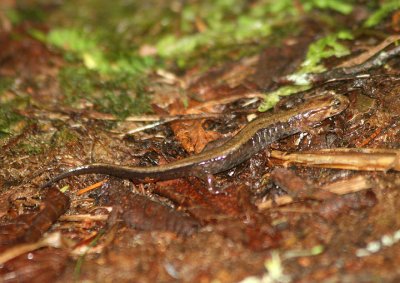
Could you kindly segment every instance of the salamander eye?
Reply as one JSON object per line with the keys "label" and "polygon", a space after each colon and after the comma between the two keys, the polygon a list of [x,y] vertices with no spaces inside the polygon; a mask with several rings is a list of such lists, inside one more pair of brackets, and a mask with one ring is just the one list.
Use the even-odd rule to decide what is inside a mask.
{"label": "salamander eye", "polygon": [[332,107],[333,106],[337,107],[341,105],[341,101],[338,99],[334,99],[332,103]]}

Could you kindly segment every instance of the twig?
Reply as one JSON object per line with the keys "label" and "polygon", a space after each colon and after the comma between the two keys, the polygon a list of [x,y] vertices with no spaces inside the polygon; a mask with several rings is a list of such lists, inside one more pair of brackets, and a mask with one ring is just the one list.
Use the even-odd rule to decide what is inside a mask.
{"label": "twig", "polygon": [[335,77],[339,77],[345,75],[353,75],[368,71],[372,69],[377,68],[382,66],[390,59],[400,54],[400,45],[388,51],[382,51],[373,56],[369,59],[363,63],[350,67],[341,68],[337,68],[320,74],[314,74],[312,80],[315,82],[323,80],[327,80],[331,81]]}
{"label": "twig", "polygon": [[330,149],[293,153],[291,154],[279,151],[271,151],[271,157],[282,160],[284,160],[284,165],[294,164],[300,164],[306,166],[328,168],[344,169],[364,171],[384,171],[393,170],[400,171],[400,150],[384,149],[354,148],[338,148],[334,149]]}
{"label": "twig", "polygon": [[6,262],[23,254],[36,250],[40,248],[47,247],[61,248],[65,245],[60,232],[56,232],[48,235],[42,239],[34,243],[23,244],[17,245],[5,251],[0,254],[0,265]]}
{"label": "twig", "polygon": [[78,196],[83,194],[87,192],[95,189],[99,187],[104,184],[104,183],[108,181],[106,178],[105,180],[98,182],[85,188],[78,191],[77,194]]}
{"label": "twig", "polygon": [[[386,51],[382,51],[376,54],[364,62],[350,67],[341,67],[330,70],[320,73],[314,73],[304,74],[301,78],[303,82],[307,82],[308,84],[312,84],[324,82],[332,82],[340,80],[352,79],[369,77],[371,75],[367,71],[383,66],[388,60],[400,54],[400,45],[390,50]],[[288,75],[277,79],[277,83],[282,84],[280,85],[295,83],[296,81],[294,78],[299,76]]]}
{"label": "twig", "polygon": [[371,58],[373,56],[393,43],[399,40],[400,40],[400,36],[398,35],[394,35],[387,37],[387,38],[377,45],[369,48],[368,50],[353,58],[344,62],[338,66],[336,66],[342,68],[346,67],[349,67],[360,64]]}
{"label": "twig", "polygon": [[[136,128],[131,130],[126,133],[128,135],[159,126],[168,123],[180,120],[184,121],[187,120],[193,120],[215,118],[222,118],[226,119],[235,115],[236,113],[229,114],[213,113],[202,113],[200,114],[190,114],[160,117],[160,120],[152,120],[156,122],[154,123]],[[249,93],[244,95],[240,95],[232,96],[220,99],[208,101],[197,106],[189,108],[188,110],[196,110],[200,109],[211,108],[217,105],[227,104],[236,101],[240,99],[248,98],[252,98],[251,103],[255,102],[255,99],[264,99],[264,94],[257,92],[253,93]],[[124,121],[131,121],[130,116]],[[236,112],[240,114],[240,111]]]}
{"label": "twig", "polygon": [[219,105],[231,103],[238,100],[248,98],[252,98],[252,100],[256,98],[263,99],[264,99],[265,95],[265,94],[259,92],[255,92],[253,93],[249,93],[241,95],[237,95],[226,97],[219,99],[211,100],[194,107],[189,108],[192,109],[197,109],[210,108],[216,106],[214,105]]}
{"label": "twig", "polygon": [[105,221],[107,220],[109,216],[105,214],[98,215],[84,214],[79,214],[77,215],[64,215],[59,218],[59,221],[79,222],[84,221],[88,221],[86,220],[93,221]]}

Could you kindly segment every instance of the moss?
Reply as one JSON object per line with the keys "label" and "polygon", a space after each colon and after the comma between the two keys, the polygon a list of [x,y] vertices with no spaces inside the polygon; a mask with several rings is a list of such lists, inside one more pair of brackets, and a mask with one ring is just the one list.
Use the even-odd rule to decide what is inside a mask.
{"label": "moss", "polygon": [[[151,68],[158,67],[159,62],[138,56],[140,47],[145,44],[156,47],[158,56],[165,60],[173,62],[183,69],[197,61],[204,59],[198,54],[211,53],[215,50],[224,50],[225,53],[219,51],[220,56],[206,56],[212,62],[226,58],[230,52],[236,60],[241,54],[236,53],[237,46],[241,46],[258,45],[274,32],[276,27],[289,22],[298,21],[301,15],[291,0],[274,1],[270,0],[261,0],[249,2],[244,0],[227,0],[179,2],[163,2],[151,0],[145,2],[137,1],[126,1],[88,0],[83,3],[72,0],[64,4],[59,11],[52,18],[61,27],[52,29],[47,39],[49,43],[60,48],[78,53],[81,59],[87,67],[105,72],[116,69],[122,71],[133,70],[138,71]],[[328,13],[333,10],[345,14],[351,13],[354,1],[342,0],[304,0],[300,2],[306,12],[317,9]],[[256,53],[258,49],[249,48]],[[75,9],[78,4],[80,9]],[[107,19],[106,25],[103,19]]]}
{"label": "moss", "polygon": [[307,90],[312,86],[306,85],[296,85],[294,86],[285,86],[281,87],[275,91],[266,94],[264,100],[258,109],[260,112],[264,112],[274,107],[279,101],[281,97],[288,96],[292,94]]}
{"label": "moss", "polygon": [[97,111],[114,114],[119,118],[123,119],[130,115],[145,113],[151,110],[149,103],[150,99],[149,95],[144,91],[144,86],[140,83],[144,80],[139,77],[132,76],[127,72],[118,72],[103,76],[96,72],[80,66],[70,66],[65,68],[59,73],[59,77],[61,89],[65,97],[65,102],[74,106],[83,99],[92,103]]}
{"label": "moss", "polygon": [[15,134],[15,129],[14,127],[16,124],[24,119],[24,117],[20,115],[13,109],[11,104],[7,103],[3,104],[0,108],[0,138],[4,138],[9,136],[13,134]]}
{"label": "moss", "polygon": [[12,87],[13,83],[13,79],[9,77],[4,77],[0,78],[0,97],[8,90]]}
{"label": "moss", "polygon": [[111,85],[103,93],[103,95],[98,98],[94,99],[95,108],[100,111],[113,114],[117,116],[118,118],[123,119],[130,115],[143,113],[152,111],[149,104],[150,98],[140,86],[136,86],[135,92],[130,91],[129,88],[121,89],[122,88],[116,89],[113,85],[114,81],[113,83],[107,82]]}
{"label": "moss", "polygon": [[6,91],[12,87],[14,79],[5,77],[0,79],[0,139],[7,137],[16,133],[19,131],[19,123],[26,119],[16,111],[19,109],[25,108],[29,103],[29,99],[25,97],[21,96],[17,97]]}
{"label": "moss", "polygon": [[[150,108],[148,104],[149,100],[144,90],[147,83],[146,74],[150,71],[162,67],[184,69],[200,65],[205,68],[223,61],[236,59],[257,53],[271,37],[278,42],[281,37],[300,29],[298,23],[303,16],[302,11],[309,12],[316,10],[330,18],[333,11],[344,14],[352,13],[355,0],[302,0],[298,2],[290,0],[275,1],[265,0],[248,1],[244,0],[227,0],[176,2],[150,0],[146,1],[123,1],[91,0],[83,1],[71,0],[63,4],[49,19],[53,27],[48,34],[33,33],[37,38],[62,51],[64,55],[74,66],[60,72],[60,80],[66,103],[75,103],[83,99],[90,101],[97,110],[115,114],[122,118],[135,113],[142,113]],[[307,58],[298,73],[318,72],[324,70],[321,60],[331,56],[342,56],[349,51],[337,40],[342,38],[339,33],[327,37],[311,45]],[[150,56],[141,56],[140,51],[143,45],[151,46],[156,53]],[[288,93],[286,88],[279,93]],[[128,81],[136,81],[133,85]]]}
{"label": "moss", "polygon": [[[176,15],[180,20],[181,33],[169,33],[164,35],[155,43],[159,54],[162,58],[178,60],[179,65],[182,69],[193,59],[200,50],[203,53],[212,50],[225,50],[226,54],[239,45],[247,45],[255,42],[259,42],[266,38],[271,34],[274,21],[280,13],[284,14],[293,12],[293,8],[290,10],[290,1],[284,1],[263,3],[263,1],[258,1],[251,5],[246,5],[246,1],[220,0],[216,1],[204,1],[191,5],[183,6],[180,14]],[[204,26],[202,31],[198,31],[200,22]],[[216,55],[212,58],[216,59]]]}
{"label": "moss", "polygon": [[79,139],[78,135],[74,132],[72,131],[68,128],[64,126],[62,126],[59,131],[55,132],[53,136],[52,137],[50,142],[53,147],[63,147],[69,144],[71,144],[76,143]]}
{"label": "moss", "polygon": [[[159,55],[165,58],[179,60],[180,66],[184,67],[187,62],[200,50],[207,49],[211,53],[216,49],[223,47],[228,51],[229,47],[254,43],[259,43],[263,41],[275,32],[276,27],[299,20],[300,13],[291,0],[275,1],[255,1],[250,5],[245,1],[223,0],[215,1],[203,1],[182,7],[181,12],[177,17],[180,19],[180,32],[170,33],[163,35],[156,43]],[[336,0],[332,1],[320,0],[302,0],[303,9],[309,12],[316,9],[329,11],[333,10],[345,14],[349,14],[352,10],[354,1]],[[203,27],[199,30],[199,21]]]}
{"label": "moss", "polygon": [[13,149],[14,153],[15,151],[19,154],[35,155],[42,154],[44,151],[44,145],[40,144],[39,144],[35,141],[31,141],[29,142],[24,142],[20,143],[15,147]]}
{"label": "moss", "polygon": [[317,73],[325,71],[325,67],[321,64],[322,60],[333,56],[340,57],[347,55],[349,52],[348,48],[339,41],[353,39],[353,35],[349,32],[345,31],[339,31],[339,32],[330,34],[310,44],[306,57],[298,70],[294,73],[288,76],[295,85],[291,86],[283,86],[272,92],[266,94],[263,103],[259,106],[259,111],[263,112],[273,108],[280,99],[280,97],[287,96],[298,92],[308,90],[311,86],[307,74],[310,73]]}
{"label": "moss", "polygon": [[144,73],[154,64],[154,59],[147,57],[142,57],[137,55],[135,50],[131,51],[120,52],[116,54],[109,52],[102,47],[100,35],[95,33],[90,33],[74,28],[56,28],[46,35],[38,31],[32,31],[32,36],[64,51],[64,55],[72,64],[62,69],[59,74],[59,78],[61,89],[65,97],[65,103],[75,106],[82,100],[86,100],[94,104],[95,109],[109,113],[115,114],[121,118],[134,114],[142,113],[149,110],[149,99],[144,99],[145,94],[142,88],[138,88],[138,85],[146,85]]}
{"label": "moss", "polygon": [[85,68],[77,66],[64,67],[64,68],[60,70],[58,77],[60,83],[60,87],[65,97],[65,102],[68,104],[74,104],[80,99],[89,97],[93,93],[95,88],[94,86],[96,78],[95,74],[89,70]]}
{"label": "moss", "polygon": [[305,61],[302,63],[300,73],[319,72],[323,71],[326,69],[320,64],[323,58],[324,59],[334,56],[339,58],[349,54],[350,52],[348,48],[339,41],[342,40],[352,40],[353,36],[350,32],[346,31],[339,31],[339,32],[328,35],[314,42],[309,46]]}
{"label": "moss", "polygon": [[332,10],[346,15],[351,13],[353,9],[353,5],[356,1],[342,0],[306,0],[308,1],[303,0],[304,10],[306,11],[310,11],[314,9],[328,10]]}
{"label": "moss", "polygon": [[15,8],[8,8],[5,10],[5,14],[8,19],[13,25],[17,25],[25,21],[36,22],[42,22],[46,18],[46,14],[41,5],[32,5],[28,3],[24,4],[20,2],[24,2],[23,1],[19,1],[16,6]]}
{"label": "moss", "polygon": [[400,1],[396,0],[388,0],[386,1],[380,1],[379,8],[374,11],[364,23],[365,28],[366,27],[372,27],[377,25],[383,21],[386,18],[393,12],[396,10],[400,9]]}

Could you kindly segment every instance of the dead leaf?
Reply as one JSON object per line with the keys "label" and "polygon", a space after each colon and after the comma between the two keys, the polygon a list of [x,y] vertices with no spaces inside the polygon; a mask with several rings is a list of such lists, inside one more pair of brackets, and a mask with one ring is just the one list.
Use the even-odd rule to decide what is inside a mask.
{"label": "dead leaf", "polygon": [[189,152],[193,152],[197,153],[201,152],[208,143],[217,139],[221,137],[221,134],[213,131],[205,131],[203,128],[204,119],[200,121],[193,121],[175,122],[171,124],[171,127],[175,133],[176,137],[181,143],[185,150]]}

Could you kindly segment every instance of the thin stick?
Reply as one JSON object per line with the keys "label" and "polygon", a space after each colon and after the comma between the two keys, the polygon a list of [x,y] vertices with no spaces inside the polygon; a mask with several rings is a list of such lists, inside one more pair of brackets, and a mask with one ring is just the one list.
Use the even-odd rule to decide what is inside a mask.
{"label": "thin stick", "polygon": [[64,215],[59,218],[59,221],[61,221],[78,222],[90,220],[91,221],[105,221],[107,220],[109,216],[105,214],[99,215],[83,214],[80,214],[76,215]]}
{"label": "thin stick", "polygon": [[104,183],[108,181],[108,179],[105,179],[105,180],[98,182],[85,188],[78,191],[77,194],[78,196],[83,194],[87,192],[95,189],[99,187],[104,184]]}

